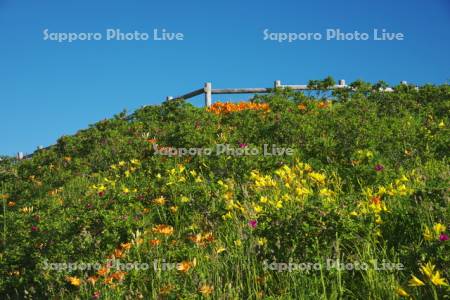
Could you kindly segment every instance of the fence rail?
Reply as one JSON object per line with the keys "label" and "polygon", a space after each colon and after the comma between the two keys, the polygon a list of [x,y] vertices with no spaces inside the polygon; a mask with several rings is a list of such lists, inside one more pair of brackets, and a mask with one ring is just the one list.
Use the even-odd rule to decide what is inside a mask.
{"label": "fence rail", "polygon": [[[283,85],[280,80],[275,80],[272,88],[240,88],[218,89],[212,89],[212,83],[210,82],[205,83],[203,88],[198,89],[180,96],[176,97],[168,96],[165,100],[181,99],[185,99],[185,100],[204,94],[205,102],[205,107],[210,107],[212,104],[212,94],[248,94],[269,93],[278,88],[289,88],[293,90],[317,90],[307,85]],[[18,152],[16,158],[19,160],[31,158],[35,153],[43,150],[50,149],[54,145],[46,147],[39,146],[36,152],[26,155],[22,152]],[[346,88],[350,88],[346,84],[345,80],[341,79],[338,84],[330,87],[325,90],[332,90]],[[382,90],[387,92],[391,92],[394,90],[389,87]],[[402,81],[401,84],[407,84],[407,81]]]}
{"label": "fence rail", "polygon": [[[316,90],[308,85],[283,85],[279,79],[274,82],[273,88],[240,88],[218,89],[212,89],[212,83],[210,82],[205,83],[204,88],[196,90],[186,94],[176,97],[169,96],[166,98],[167,100],[180,99],[184,99],[186,100],[202,94],[204,94],[205,100],[205,107],[210,107],[212,104],[212,94],[247,94],[268,93],[272,92],[276,88],[289,88],[293,90]],[[350,87],[345,83],[345,80],[341,79],[343,80],[339,80],[338,84],[330,87],[325,90],[331,90]],[[387,92],[391,92],[394,90],[392,88],[388,87],[382,90]],[[401,84],[407,84],[407,81],[402,81]]]}

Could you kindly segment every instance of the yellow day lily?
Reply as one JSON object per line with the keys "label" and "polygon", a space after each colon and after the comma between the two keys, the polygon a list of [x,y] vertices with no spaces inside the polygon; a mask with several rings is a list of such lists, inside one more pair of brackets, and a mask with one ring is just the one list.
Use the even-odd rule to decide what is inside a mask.
{"label": "yellow day lily", "polygon": [[378,190],[377,195],[380,196],[384,195],[387,191],[385,187],[382,186],[378,188]]}
{"label": "yellow day lily", "polygon": [[304,171],[309,172],[312,170],[311,164],[310,166],[308,163],[305,163],[298,166],[301,168],[303,168]]}
{"label": "yellow day lily", "polygon": [[226,185],[222,180],[218,180],[217,183],[218,185],[225,189],[228,189],[227,183]]}
{"label": "yellow day lily", "polygon": [[229,210],[234,210],[232,209],[239,207],[235,204],[234,200],[231,200],[227,202],[226,209]]}
{"label": "yellow day lily", "polygon": [[232,219],[232,215],[230,211],[229,210],[226,214],[222,215],[222,219],[224,220],[228,219]]}
{"label": "yellow day lily", "polygon": [[398,194],[401,196],[405,196],[408,195],[408,194],[411,190],[407,188],[404,184],[402,184],[397,187]]}
{"label": "yellow day lily", "polygon": [[165,196],[161,196],[157,198],[152,201],[154,204],[159,205],[164,205],[166,202],[165,198],[163,197]]}
{"label": "yellow day lily", "polygon": [[69,283],[74,286],[79,286],[81,285],[81,281],[80,279],[76,277],[69,276],[66,278]]}
{"label": "yellow day lily", "polygon": [[275,205],[276,208],[279,209],[283,207],[283,204],[281,200],[280,200],[276,202]]}
{"label": "yellow day lily", "polygon": [[183,164],[178,164],[178,169],[179,173],[181,173],[185,170],[185,166],[181,165]]}
{"label": "yellow day lily", "polygon": [[382,224],[383,222],[380,215],[376,215],[375,223],[378,224]]}
{"label": "yellow day lily", "polygon": [[423,231],[423,236],[425,240],[429,241],[433,240],[434,237],[432,232],[431,231],[428,227],[429,226],[425,226],[424,233]]}
{"label": "yellow day lily", "polygon": [[[102,192],[106,190],[106,188],[103,184],[99,186],[98,185],[97,190],[98,192]],[[94,186],[95,188],[95,185]]]}
{"label": "yellow day lily", "polygon": [[420,269],[421,273],[425,275],[429,278],[431,278],[434,270],[435,268],[436,267],[429,262],[424,266],[421,266]]}
{"label": "yellow day lily", "polygon": [[291,200],[291,196],[289,194],[285,194],[282,196],[282,200],[285,201],[287,201]]}
{"label": "yellow day lily", "polygon": [[321,184],[323,184],[324,183],[326,178],[325,175],[324,175],[316,172],[312,172],[308,174],[308,176],[318,183]]}
{"label": "yellow day lily", "polygon": [[227,250],[223,247],[220,247],[216,249],[216,254],[219,254]]}
{"label": "yellow day lily", "polygon": [[438,223],[433,226],[433,228],[434,232],[439,235],[440,233],[441,235],[441,233],[446,231],[446,226],[440,223]]}
{"label": "yellow day lily", "polygon": [[233,197],[233,192],[229,191],[227,191],[223,196],[225,200],[230,201],[232,201]]}
{"label": "yellow day lily", "polygon": [[198,291],[204,296],[208,296],[214,291],[214,287],[210,285],[205,284],[201,286],[200,286]]}
{"label": "yellow day lily", "polygon": [[403,288],[399,287],[396,290],[396,292],[399,296],[408,297],[409,295]]}
{"label": "yellow day lily", "polygon": [[33,212],[34,209],[32,205],[31,207],[24,207],[18,210],[21,212],[24,213],[29,213]]}
{"label": "yellow day lily", "polygon": [[265,246],[263,245],[267,244],[268,241],[267,238],[263,237],[261,239],[260,237],[257,241],[257,244],[260,246]]}
{"label": "yellow day lily", "polygon": [[435,274],[432,275],[430,279],[433,284],[437,286],[448,286],[448,282],[447,284],[446,279],[441,277],[439,271],[436,271]]}
{"label": "yellow day lily", "polygon": [[264,196],[261,196],[260,198],[260,202],[263,203],[267,203],[268,202],[268,198]]}
{"label": "yellow day lily", "polygon": [[323,188],[319,191],[319,195],[321,196],[325,196],[328,197],[333,195],[333,192],[327,188]]}
{"label": "yellow day lily", "polygon": [[305,195],[310,194],[310,190],[307,189],[303,187],[299,187],[301,188],[296,188],[296,193],[298,196],[302,196]]}
{"label": "yellow day lily", "polygon": [[418,278],[416,276],[412,275],[411,279],[408,282],[410,287],[411,286],[416,287],[420,286],[424,286],[426,284]]}
{"label": "yellow day lily", "polygon": [[253,208],[255,212],[255,213],[259,213],[263,211],[263,207],[259,205],[255,204],[254,203]]}

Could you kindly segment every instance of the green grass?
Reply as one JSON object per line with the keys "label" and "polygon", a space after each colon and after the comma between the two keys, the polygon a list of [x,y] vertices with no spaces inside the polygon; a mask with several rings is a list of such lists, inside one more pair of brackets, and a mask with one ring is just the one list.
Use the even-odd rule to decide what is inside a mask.
{"label": "green grass", "polygon": [[[445,241],[449,220],[449,166],[448,162],[450,86],[425,86],[417,91],[413,87],[399,86],[394,93],[374,92],[371,86],[358,83],[359,91],[336,91],[331,102],[286,90],[279,90],[269,95],[256,97],[251,101],[267,104],[270,110],[247,110],[218,114],[178,100],[143,108],[128,117],[124,113],[97,123],[74,135],[60,138],[53,148],[36,153],[30,160],[3,159],[0,163],[0,175],[2,202],[0,256],[0,294],[3,299],[46,298],[156,299],[398,299],[400,287],[414,299],[444,299],[448,295],[449,241]],[[266,144],[292,148],[293,156],[232,156],[222,155],[167,157],[155,154],[152,143],[157,143],[160,147],[205,148],[221,144],[261,149]],[[148,264],[149,270],[131,269],[122,274],[113,269],[106,274],[98,274],[97,270],[48,270],[52,263],[89,263],[104,267],[113,254],[123,263]],[[331,259],[346,263],[364,263],[368,268],[357,270],[326,268],[326,262]],[[284,271],[268,267],[272,263],[297,265],[322,265],[320,269]],[[403,268],[376,270],[383,263],[400,264]],[[429,276],[420,269],[429,262],[436,267]],[[423,282],[422,286],[409,286],[413,274]],[[161,270],[163,260],[171,266],[172,270]],[[160,268],[154,269],[155,260]]]}

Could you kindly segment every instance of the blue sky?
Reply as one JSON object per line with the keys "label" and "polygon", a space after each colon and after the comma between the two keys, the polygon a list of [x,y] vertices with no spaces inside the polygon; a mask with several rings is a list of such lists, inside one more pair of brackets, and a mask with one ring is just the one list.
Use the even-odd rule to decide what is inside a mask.
{"label": "blue sky", "polygon": [[[204,82],[211,81],[214,87],[270,87],[277,78],[289,84],[304,84],[310,79],[319,79],[330,75],[337,79],[344,78],[349,82],[359,78],[373,82],[382,79],[394,85],[403,80],[416,84],[449,82],[450,76],[450,4],[448,0],[421,1],[415,0],[381,1],[296,1],[292,0],[270,1],[239,0],[217,1],[110,1],[97,0],[59,1],[26,1],[0,0],[0,154],[13,155],[19,151],[30,153],[39,145],[46,146],[55,143],[58,137],[69,134],[126,109],[130,112],[144,104],[159,104],[169,95],[175,96],[202,87]],[[404,41],[300,41],[289,43],[263,40],[263,30],[268,28],[270,32],[324,32],[329,28],[339,28],[344,32],[372,32],[374,28],[404,33]],[[152,33],[155,28],[184,34],[184,41],[90,41],[66,43],[44,40],[43,30],[47,29],[51,32],[99,32],[104,35],[107,28],[117,28],[124,32],[140,31]],[[195,105],[203,105],[202,96],[191,100]],[[214,100],[229,100],[229,96],[221,97],[216,95]]]}

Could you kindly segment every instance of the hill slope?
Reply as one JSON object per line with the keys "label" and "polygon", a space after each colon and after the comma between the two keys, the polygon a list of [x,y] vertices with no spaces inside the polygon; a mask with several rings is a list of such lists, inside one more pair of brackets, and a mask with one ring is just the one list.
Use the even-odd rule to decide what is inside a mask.
{"label": "hill slope", "polygon": [[[337,91],[332,102],[284,90],[254,98],[252,103],[214,105],[212,109],[197,108],[180,100],[143,108],[128,117],[123,113],[95,124],[73,136],[63,136],[53,148],[36,153],[30,160],[17,162],[9,159],[0,162],[1,195],[4,209],[1,216],[0,293],[3,297],[67,298],[178,298],[189,299],[199,297],[252,299],[265,297],[303,299],[346,297],[360,299],[374,298],[391,299],[407,293],[425,299],[448,293],[449,248],[448,235],[449,211],[449,167],[448,163],[450,86],[424,86],[419,91],[407,86],[399,86],[394,93],[375,92],[371,87],[358,83],[359,91]],[[125,263],[135,263],[134,268],[108,268],[108,261]],[[217,145],[229,145],[229,152],[217,154]],[[293,149],[293,155],[274,155],[281,149]],[[436,266],[431,273],[421,270],[427,263]],[[212,150],[211,155],[199,155],[199,148]],[[181,155],[184,148],[197,148],[191,154]],[[412,274],[416,275],[412,286],[407,286]],[[352,265],[336,265],[337,259]],[[264,144],[271,152],[264,156]],[[247,151],[256,155],[238,155]],[[170,157],[159,152],[177,154]],[[357,264],[366,268],[354,270]]]}

